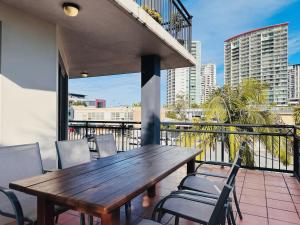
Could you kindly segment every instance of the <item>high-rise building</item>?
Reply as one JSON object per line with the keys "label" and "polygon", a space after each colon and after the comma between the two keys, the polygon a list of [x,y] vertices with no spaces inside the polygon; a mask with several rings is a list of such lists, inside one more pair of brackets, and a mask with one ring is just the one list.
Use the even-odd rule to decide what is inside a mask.
{"label": "high-rise building", "polygon": [[191,104],[195,103],[199,104],[201,100],[200,89],[201,91],[201,41],[192,41],[191,46],[191,54],[195,57],[196,61],[196,66],[188,68],[181,68],[171,69],[167,71],[167,104],[168,106],[176,104],[175,103],[178,95],[183,95],[190,105]]}
{"label": "high-rise building", "polygon": [[289,86],[288,91],[288,95],[289,101],[296,101],[298,102],[300,98],[300,64],[295,64],[297,65],[292,65],[288,66],[288,84]]}
{"label": "high-rise building", "polygon": [[226,40],[224,46],[224,76],[225,84],[235,88],[245,79],[253,78],[266,83],[269,85],[268,98],[269,102],[273,102],[279,105],[285,105],[288,101],[288,75],[287,71],[288,61],[288,26],[287,22],[282,24],[274,25],[250,31],[237,35]]}
{"label": "high-rise building", "polygon": [[211,96],[213,92],[216,88],[216,64],[203,64],[201,67],[201,100],[200,98],[201,103],[203,103],[207,101]]}

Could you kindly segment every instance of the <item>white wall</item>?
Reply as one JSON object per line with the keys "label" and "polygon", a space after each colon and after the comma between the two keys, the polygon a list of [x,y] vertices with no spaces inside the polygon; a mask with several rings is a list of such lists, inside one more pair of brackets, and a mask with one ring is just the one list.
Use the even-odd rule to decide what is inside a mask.
{"label": "white wall", "polygon": [[2,21],[1,71],[0,72],[0,145],[8,145],[23,144],[35,142],[39,142],[44,163],[47,168],[55,166],[56,159],[54,142],[57,135],[57,96],[56,92],[57,88],[58,54],[56,39],[56,26],[15,9],[0,2],[0,21]]}

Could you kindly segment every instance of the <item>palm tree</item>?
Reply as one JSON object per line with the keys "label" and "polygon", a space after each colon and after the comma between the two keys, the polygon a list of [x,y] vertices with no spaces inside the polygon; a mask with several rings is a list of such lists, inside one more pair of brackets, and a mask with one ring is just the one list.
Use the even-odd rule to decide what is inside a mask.
{"label": "palm tree", "polygon": [[295,121],[295,124],[298,125],[300,124],[300,105],[298,105],[294,108],[293,112],[294,110],[293,115]]}
{"label": "palm tree", "polygon": [[[250,150],[257,140],[254,135],[238,135],[233,133],[239,131],[275,133],[281,131],[276,128],[264,127],[255,128],[255,127],[239,128],[233,124],[254,124],[267,125],[276,124],[277,119],[269,110],[269,105],[266,97],[267,97],[268,86],[265,84],[253,79],[246,79],[236,88],[232,88],[228,86],[218,89],[204,105],[205,115],[205,122],[215,122],[234,125],[223,128],[230,134],[226,134],[221,138],[225,143],[226,147],[229,151],[229,156],[230,160],[233,160],[234,156],[242,141],[247,141],[248,145],[246,149],[246,154],[244,157],[246,164],[250,166],[254,166],[254,159],[253,154],[255,152]],[[290,156],[289,145],[286,149],[286,144],[283,139],[278,136],[261,135],[259,138],[269,152],[272,152],[272,155],[279,157],[283,164],[290,164]],[[204,149],[216,142],[217,139],[220,139],[220,135],[213,133],[200,134],[199,140],[205,140],[204,142],[198,141],[200,148]],[[205,129],[215,129],[219,130],[219,128],[215,126],[210,126]],[[197,129],[198,125],[196,123],[192,129]]]}

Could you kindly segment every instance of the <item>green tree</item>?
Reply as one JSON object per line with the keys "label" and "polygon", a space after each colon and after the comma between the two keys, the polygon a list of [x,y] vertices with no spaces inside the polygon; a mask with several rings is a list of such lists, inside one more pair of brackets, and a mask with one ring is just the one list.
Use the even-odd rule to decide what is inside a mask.
{"label": "green tree", "polygon": [[173,119],[176,119],[181,121],[185,121],[187,120],[186,111],[187,107],[188,109],[188,104],[185,98],[185,95],[181,94],[179,94],[176,96],[176,100],[174,105],[170,106],[168,112],[166,113],[166,117]]}
{"label": "green tree", "polygon": [[300,123],[300,105],[296,105],[298,106],[294,107],[293,111],[293,115],[294,119],[296,125],[299,125]]}
{"label": "green tree", "polygon": [[[224,135],[223,139],[229,152],[230,159],[233,160],[241,142],[246,141],[248,144],[244,158],[246,164],[250,166],[254,164],[253,155],[251,149],[257,140],[258,137],[253,135],[240,135],[234,134],[234,132],[243,131],[254,132],[279,133],[283,131],[276,128],[262,127],[237,128],[234,124],[274,125],[278,121],[275,115],[268,110],[269,105],[266,96],[267,96],[268,86],[254,79],[247,80],[244,80],[237,88],[233,88],[226,86],[215,91],[209,100],[203,105],[205,112],[205,120],[208,122],[216,122],[234,125],[223,128],[228,133]],[[291,156],[290,144],[287,148],[284,140],[278,136],[261,135],[260,140],[269,152],[272,152],[273,155],[279,157],[283,164],[290,164]],[[200,147],[204,149],[211,146],[220,136],[213,133],[209,133],[201,134],[201,132],[199,137],[193,137],[199,140],[205,140],[199,143]],[[195,124],[193,129],[204,129],[211,130],[220,128],[215,126],[201,127]],[[291,139],[287,142],[291,143]]]}

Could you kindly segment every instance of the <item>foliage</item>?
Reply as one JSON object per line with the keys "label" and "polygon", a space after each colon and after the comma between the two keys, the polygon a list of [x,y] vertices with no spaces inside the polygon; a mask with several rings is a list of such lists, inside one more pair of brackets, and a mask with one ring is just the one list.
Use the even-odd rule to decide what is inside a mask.
{"label": "foliage", "polygon": [[135,107],[140,107],[141,106],[141,102],[135,102],[137,103],[133,103],[132,106]]}
{"label": "foliage", "polygon": [[143,6],[143,9],[156,21],[160,24],[162,24],[163,20],[163,19],[160,13],[154,9],[151,9],[151,8],[147,6]]}
{"label": "foliage", "polygon": [[189,106],[194,109],[199,108],[201,108],[201,105],[199,104],[193,103]]}
{"label": "foliage", "polygon": [[300,105],[298,105],[294,108],[293,113],[294,120],[296,125],[299,125],[300,123]]}
{"label": "foliage", "polygon": [[168,118],[175,119],[182,121],[186,121],[187,120],[186,111],[187,107],[188,109],[188,104],[185,98],[185,95],[181,94],[179,94],[176,96],[176,100],[174,105],[170,106],[170,110],[168,111],[166,115]]}
{"label": "foliage", "polygon": [[177,118],[177,116],[175,112],[173,111],[167,111],[166,113],[166,117],[172,119],[176,120]]}
{"label": "foliage", "polygon": [[86,102],[80,101],[74,101],[76,102],[71,102],[71,105],[74,106],[85,106],[86,107],[87,106]]}
{"label": "foliage", "polygon": [[[275,115],[268,111],[268,104],[266,96],[268,90],[268,86],[256,80],[250,79],[244,81],[236,88],[231,88],[227,86],[216,90],[209,100],[204,104],[205,116],[206,122],[217,122],[227,124],[245,124],[274,125],[278,120]],[[220,135],[220,127],[216,126],[209,126],[205,127],[194,124],[193,129],[210,130],[216,132],[207,133],[197,132],[198,137],[192,137],[197,140],[197,147],[204,149],[207,149],[217,142],[215,140],[223,141],[225,145],[225,149],[229,151],[230,160],[233,160],[240,145],[243,141],[247,142],[246,152],[244,156],[244,163],[249,166],[254,165],[254,147],[258,140],[264,145],[267,151],[276,157],[280,157],[280,161],[285,165],[291,164],[292,140],[283,138],[279,136],[262,135],[258,136],[246,134],[235,134],[239,132],[282,133],[288,132],[281,128],[263,127],[258,128],[253,126],[242,128],[234,125],[221,128],[226,132],[224,135]],[[193,141],[190,137],[187,141]],[[261,106],[265,106],[263,111]],[[189,143],[185,143],[189,147]]]}

